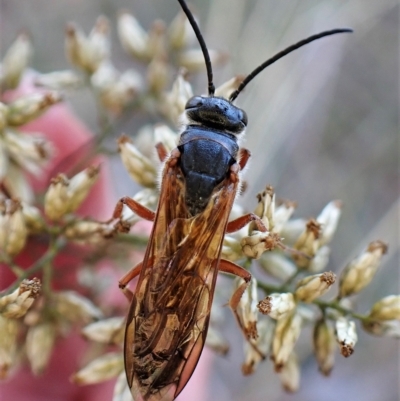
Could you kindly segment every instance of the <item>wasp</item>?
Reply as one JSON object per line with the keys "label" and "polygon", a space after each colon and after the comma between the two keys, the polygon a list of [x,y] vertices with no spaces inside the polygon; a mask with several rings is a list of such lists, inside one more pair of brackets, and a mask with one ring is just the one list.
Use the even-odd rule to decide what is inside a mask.
{"label": "wasp", "polygon": [[[259,231],[267,231],[259,217],[251,213],[229,222],[229,215],[240,186],[240,174],[250,157],[250,151],[239,147],[239,140],[244,135],[248,122],[246,112],[232,103],[249,82],[264,69],[287,54],[313,41],[326,36],[351,31],[347,28],[325,31],[294,44],[263,63],[246,77],[228,99],[215,96],[212,67],[207,47],[199,28],[184,0],[178,0],[195,33],[204,56],[208,80],[208,96],[195,96],[188,100],[182,117],[183,127],[177,147],[169,155],[161,143],[157,145],[158,155],[164,164],[162,170],[160,196],[156,212],[151,211],[129,197],[121,198],[114,211],[113,218],[121,219],[123,207],[127,206],[139,216],[154,223],[143,261],[129,271],[119,282],[120,287],[131,300],[126,326],[124,352],[126,376],[134,401],[172,401],[179,395],[192,375],[201,354],[207,333],[214,290],[218,272],[230,273],[242,278],[243,282],[233,294],[229,304],[235,314],[240,299],[251,279],[251,274],[244,268],[220,257],[224,235],[238,230],[253,221]],[[127,285],[135,276],[139,276],[134,294],[127,289]]]}

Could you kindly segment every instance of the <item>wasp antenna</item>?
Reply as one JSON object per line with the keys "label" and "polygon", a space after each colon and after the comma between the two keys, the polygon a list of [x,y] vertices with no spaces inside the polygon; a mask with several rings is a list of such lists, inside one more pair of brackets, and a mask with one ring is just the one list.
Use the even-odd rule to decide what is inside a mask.
{"label": "wasp antenna", "polygon": [[203,53],[204,58],[207,71],[208,87],[208,92],[209,96],[213,96],[215,92],[215,87],[213,83],[213,76],[211,60],[209,54],[207,47],[201,32],[197,23],[194,18],[193,14],[192,14],[184,0],[177,0],[180,4],[182,9],[186,15],[194,31]]}
{"label": "wasp antenna", "polygon": [[259,66],[246,77],[235,91],[230,95],[229,99],[231,102],[235,100],[241,91],[246,87],[248,83],[267,67],[288,54],[301,47],[318,39],[328,36],[340,33],[350,33],[354,30],[347,28],[341,28],[339,29],[335,29],[328,31],[324,31],[320,33],[313,35],[294,44],[283,50],[275,55],[271,58],[267,60]]}

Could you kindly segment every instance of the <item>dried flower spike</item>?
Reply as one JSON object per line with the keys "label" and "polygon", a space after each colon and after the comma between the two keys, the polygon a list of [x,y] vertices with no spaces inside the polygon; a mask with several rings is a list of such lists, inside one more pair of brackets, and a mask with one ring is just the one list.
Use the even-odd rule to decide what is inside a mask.
{"label": "dried flower spike", "polygon": [[379,267],[382,256],[386,253],[388,248],[386,244],[379,240],[370,243],[365,251],[360,255],[349,263],[343,271],[340,277],[339,290],[339,297],[341,298],[349,296],[357,293],[366,287],[371,281],[375,275]]}

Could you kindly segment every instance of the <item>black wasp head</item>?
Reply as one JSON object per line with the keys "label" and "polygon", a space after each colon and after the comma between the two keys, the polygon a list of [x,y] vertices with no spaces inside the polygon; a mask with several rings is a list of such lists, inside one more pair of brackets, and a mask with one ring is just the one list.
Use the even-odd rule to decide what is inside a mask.
{"label": "black wasp head", "polygon": [[206,127],[228,132],[237,135],[242,133],[245,129],[247,125],[247,115],[243,110],[235,106],[230,102],[222,97],[206,96],[194,96],[186,102],[185,111],[188,124],[200,125]]}

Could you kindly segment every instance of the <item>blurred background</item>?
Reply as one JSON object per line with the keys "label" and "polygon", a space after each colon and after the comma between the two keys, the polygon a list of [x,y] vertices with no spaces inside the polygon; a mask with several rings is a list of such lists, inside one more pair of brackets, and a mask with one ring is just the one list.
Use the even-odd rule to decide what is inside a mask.
{"label": "blurred background", "polygon": [[[268,184],[274,185],[278,197],[298,201],[296,216],[308,218],[317,215],[328,201],[341,198],[344,205],[342,218],[332,246],[330,269],[337,272],[372,240],[379,239],[389,243],[389,252],[377,277],[357,299],[358,310],[365,313],[372,303],[388,294],[399,293],[399,151],[398,93],[399,6],[396,0],[367,1],[363,0],[214,0],[192,1],[209,48],[226,51],[230,57],[226,66],[215,69],[215,82],[217,86],[237,74],[247,74],[263,61],[280,50],[314,33],[338,27],[352,27],[356,32],[322,39],[297,51],[270,67],[254,80],[239,97],[236,104],[247,111],[249,122],[245,145],[253,155],[245,177],[249,186],[239,201],[248,211],[255,207],[255,195]],[[270,363],[262,363],[253,376],[243,377],[240,368],[243,359],[241,336],[232,319],[227,319],[224,333],[230,338],[231,352],[225,357],[212,356],[206,349],[205,358],[214,360],[208,371],[210,385],[207,390],[209,400],[328,401],[344,400],[395,401],[399,399],[399,345],[393,338],[373,338],[359,330],[359,342],[354,355],[347,359],[338,356],[330,378],[324,378],[317,371],[311,348],[311,330],[306,328],[297,347],[302,364],[301,390],[292,396],[284,393]],[[74,21],[89,33],[98,15],[105,15],[111,20],[113,41],[112,58],[118,69],[143,68],[123,52],[118,42],[116,31],[116,16],[119,9],[129,9],[147,30],[154,19],[162,19],[169,24],[180,8],[175,0],[1,0],[0,5],[0,46],[2,55],[21,29],[29,30],[34,42],[33,68],[45,72],[70,68],[64,56],[64,28],[67,22]],[[68,99],[83,121],[94,131],[98,130],[95,109],[90,96],[81,93]],[[116,158],[112,168],[117,196],[134,194],[137,189]],[[120,130],[133,136],[146,121],[139,117],[124,120]],[[205,73],[191,77],[196,93],[206,93]],[[191,400],[190,384],[178,399]]]}

